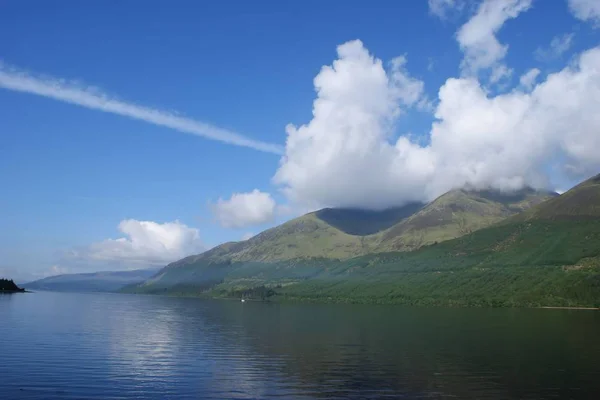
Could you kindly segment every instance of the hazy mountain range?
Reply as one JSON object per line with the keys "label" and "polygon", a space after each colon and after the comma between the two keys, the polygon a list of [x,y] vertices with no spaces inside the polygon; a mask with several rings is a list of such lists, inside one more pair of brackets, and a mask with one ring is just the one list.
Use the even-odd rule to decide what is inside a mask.
{"label": "hazy mountain range", "polygon": [[21,285],[26,289],[35,290],[60,291],[93,292],[107,292],[119,290],[126,285],[142,282],[154,275],[160,269],[152,268],[127,271],[111,271],[90,273],[70,274],[66,274],[48,277]]}

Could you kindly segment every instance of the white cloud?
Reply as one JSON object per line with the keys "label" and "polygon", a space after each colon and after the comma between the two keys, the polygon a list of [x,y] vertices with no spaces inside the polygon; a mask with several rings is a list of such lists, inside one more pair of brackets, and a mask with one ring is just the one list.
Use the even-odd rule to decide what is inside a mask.
{"label": "white cloud", "polygon": [[253,237],[254,235],[255,237],[255,234],[251,232],[248,232],[242,235],[242,240],[244,240],[244,241],[249,239]]}
{"label": "white cloud", "polygon": [[5,89],[33,94],[96,110],[119,115],[156,125],[170,128],[180,132],[191,134],[230,144],[252,148],[256,150],[278,154],[282,152],[281,146],[254,140],[233,132],[202,122],[187,118],[181,117],[169,112],[141,106],[116,99],[105,94],[93,87],[84,87],[67,82],[62,79],[35,77],[23,71],[11,68],[0,62],[0,87]]}
{"label": "white cloud", "polygon": [[505,78],[509,78],[512,76],[513,70],[509,68],[505,65],[504,64],[500,64],[493,67],[492,70],[491,74],[489,79],[491,83],[497,83],[503,79]]}
{"label": "white cloud", "polygon": [[514,190],[525,186],[548,187],[548,166],[584,175],[600,169],[600,135],[597,130],[600,125],[600,47],[585,52],[578,60],[561,71],[547,76],[545,81],[534,86],[532,71],[524,82],[531,86],[528,91],[515,90],[492,97],[475,77],[449,78],[439,91],[439,102],[435,111],[436,120],[429,134],[430,144],[422,146],[402,135],[395,143],[389,141],[406,97],[393,78],[393,71],[385,71],[381,61],[372,57],[358,40],[338,46],[338,59],[330,66],[324,67],[314,80],[317,96],[313,105],[313,120],[299,127],[288,125],[286,150],[274,179],[291,201],[311,207],[362,207],[374,209],[400,205],[409,201],[429,200],[450,189],[465,186]]}
{"label": "white cloud", "polygon": [[276,213],[276,203],[269,193],[262,192],[255,188],[252,192],[244,193],[234,193],[229,200],[220,199],[212,207],[214,215],[222,226],[228,228],[239,228],[271,222],[274,218]]}
{"label": "white cloud", "polygon": [[453,12],[460,11],[464,8],[465,4],[465,0],[428,0],[428,4],[430,13],[434,15],[443,20],[447,19],[449,15]]}
{"label": "white cloud", "polygon": [[424,82],[412,77],[405,68],[407,61],[405,56],[401,56],[394,58],[391,62],[390,79],[391,83],[391,87],[394,92],[393,95],[400,103],[400,104],[408,107],[415,106],[419,109],[424,110],[431,110],[433,107],[427,98],[424,92]]}
{"label": "white cloud", "polygon": [[537,49],[534,54],[537,59],[543,61],[548,61],[553,59],[558,58],[564,54],[571,46],[573,42],[574,33],[565,34],[556,36],[552,39],[548,48],[543,48],[541,47]]}
{"label": "white cloud", "polygon": [[600,1],[596,0],[568,0],[569,7],[574,16],[579,19],[585,21],[590,21],[596,25],[596,27],[600,27]]}
{"label": "white cloud", "polygon": [[[418,103],[413,84],[405,94],[406,85],[397,85],[404,80],[393,77],[406,71],[394,69],[387,74],[381,61],[372,57],[359,41],[351,41],[338,47],[338,59],[330,66],[324,66],[314,81],[317,96],[313,105],[313,119],[308,124],[297,127],[288,125],[286,152],[274,178],[274,182],[284,186],[284,191],[291,200],[309,206],[366,206],[375,208],[388,206],[397,199],[410,197],[413,192],[416,199],[423,195],[418,192],[425,176],[429,176],[432,167],[428,149],[419,148],[403,138],[395,145],[388,144],[387,140],[401,111],[400,105],[409,105]],[[402,182],[402,187],[391,183]]]}
{"label": "white cloud", "polygon": [[536,68],[532,68],[520,77],[520,84],[524,89],[529,90],[532,88],[536,81],[541,71],[540,70]]}
{"label": "white cloud", "polygon": [[529,9],[531,5],[531,0],[484,0],[480,5],[475,15],[457,31],[457,39],[464,56],[461,66],[464,75],[476,75],[479,71],[489,68],[497,68],[493,78],[497,79],[509,75],[507,67],[501,64],[508,50],[508,45],[501,44],[496,37],[496,34],[507,20],[515,18],[521,13]]}
{"label": "white cloud", "polygon": [[72,250],[67,258],[111,265],[118,264],[130,269],[140,268],[144,266],[163,265],[192,254],[196,254],[204,251],[205,247],[200,239],[198,230],[188,226],[178,221],[162,223],[129,219],[120,222],[118,229],[124,236],[116,239],[108,239],[92,244],[85,248]]}

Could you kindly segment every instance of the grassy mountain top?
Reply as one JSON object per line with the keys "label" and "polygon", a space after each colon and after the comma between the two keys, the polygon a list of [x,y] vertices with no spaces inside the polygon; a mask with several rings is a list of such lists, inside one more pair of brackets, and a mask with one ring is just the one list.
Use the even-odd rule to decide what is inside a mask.
{"label": "grassy mountain top", "polygon": [[272,261],[311,257],[349,258],[370,251],[369,245],[362,237],[348,234],[334,227],[317,217],[315,213],[310,213],[287,222],[279,226],[269,229],[245,241],[228,243],[216,247],[200,255],[189,257],[181,261],[203,260],[224,261],[263,261],[268,262]]}
{"label": "grassy mountain top", "polygon": [[600,217],[600,174],[583,182],[560,196],[550,200],[539,206],[531,209],[519,216],[519,219],[547,219],[570,218]]}
{"label": "grassy mountain top", "polygon": [[425,245],[458,237],[490,225],[544,200],[552,194],[527,190],[509,195],[486,192],[456,190],[443,195],[428,205],[414,204],[382,211],[373,211],[350,209],[325,209],[310,213],[263,232],[246,241],[225,243],[199,255],[191,256],[170,265],[170,268],[191,264],[200,260],[215,262],[272,262],[296,259],[321,257],[335,259],[346,259],[374,252],[412,250]]}
{"label": "grassy mountain top", "polygon": [[506,218],[529,208],[551,198],[557,194],[546,192],[540,192],[529,189],[525,189],[518,192],[506,194],[489,191],[479,191],[453,190],[441,196],[413,215],[397,224],[381,234],[377,250],[382,251],[412,250],[422,246],[459,237],[491,225]]}

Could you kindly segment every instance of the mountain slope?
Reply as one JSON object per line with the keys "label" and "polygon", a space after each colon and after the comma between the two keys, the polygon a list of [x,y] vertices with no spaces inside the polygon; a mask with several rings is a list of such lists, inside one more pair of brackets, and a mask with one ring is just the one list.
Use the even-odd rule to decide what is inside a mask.
{"label": "mountain slope", "polygon": [[328,270],[334,273],[298,282],[278,290],[280,295],[289,298],[362,302],[380,302],[418,304],[507,306],[577,306],[600,307],[600,176],[596,176],[556,198],[546,201],[500,223],[465,236],[411,252],[368,255],[343,262]]}
{"label": "mountain slope", "polygon": [[380,241],[376,247],[376,251],[398,251],[412,250],[422,246],[459,237],[491,225],[508,217],[514,215],[557,195],[554,193],[533,191],[533,189],[526,189],[515,193],[505,194],[488,191],[478,191],[454,190],[441,196],[413,215],[380,234]]}
{"label": "mountain slope", "polygon": [[30,282],[22,285],[25,289],[54,291],[84,292],[107,292],[120,290],[124,286],[145,281],[159,271],[157,268],[128,271],[116,271],[89,273],[57,275]]}
{"label": "mountain slope", "polygon": [[558,219],[562,218],[579,219],[588,217],[595,218],[600,218],[600,173],[576,186],[559,197],[550,200],[539,206],[529,210],[517,218],[518,220],[543,219]]}

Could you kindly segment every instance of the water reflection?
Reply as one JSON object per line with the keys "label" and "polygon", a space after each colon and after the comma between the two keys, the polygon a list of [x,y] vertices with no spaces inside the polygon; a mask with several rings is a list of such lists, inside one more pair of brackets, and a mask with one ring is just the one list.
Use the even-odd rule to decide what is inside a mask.
{"label": "water reflection", "polygon": [[410,308],[374,306],[308,305],[246,303],[129,295],[36,293],[0,302],[0,333],[4,363],[0,363],[0,393],[11,393],[13,398],[219,398],[452,398],[475,399],[591,398],[600,391],[599,377],[600,344],[597,340],[600,314],[595,312],[573,312],[558,310],[499,310]]}

